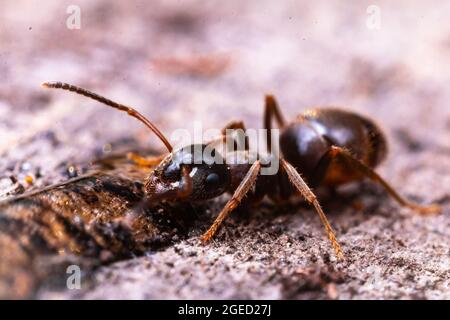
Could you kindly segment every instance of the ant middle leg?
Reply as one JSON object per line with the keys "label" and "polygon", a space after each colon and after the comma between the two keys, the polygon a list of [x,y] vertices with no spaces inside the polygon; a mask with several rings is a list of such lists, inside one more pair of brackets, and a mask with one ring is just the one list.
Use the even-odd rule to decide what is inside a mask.
{"label": "ant middle leg", "polygon": [[287,174],[291,182],[301,194],[308,202],[309,204],[313,205],[321,220],[326,230],[329,239],[334,249],[336,254],[339,259],[344,259],[344,254],[342,249],[337,240],[334,232],[314,193],[311,190],[297,171],[292,165],[282,158],[281,157],[280,161],[283,168]]}
{"label": "ant middle leg", "polygon": [[335,146],[331,146],[330,150],[323,156],[316,170],[316,176],[313,180],[315,184],[320,183],[323,179],[328,169],[333,161],[339,161],[348,168],[356,175],[366,177],[375,182],[379,183],[400,205],[411,209],[421,214],[427,214],[438,213],[441,211],[441,207],[437,205],[422,206],[406,199],[397,193],[393,187],[389,185],[386,181],[371,168],[353,156],[350,152],[343,148]]}
{"label": "ant middle leg", "polygon": [[272,124],[272,120],[275,116],[275,118],[279,127],[282,128],[285,126],[285,121],[278,104],[275,99],[272,95],[266,95],[265,100],[264,123],[264,127],[267,131],[266,141],[267,145],[267,150],[270,154],[272,145],[271,136]]}

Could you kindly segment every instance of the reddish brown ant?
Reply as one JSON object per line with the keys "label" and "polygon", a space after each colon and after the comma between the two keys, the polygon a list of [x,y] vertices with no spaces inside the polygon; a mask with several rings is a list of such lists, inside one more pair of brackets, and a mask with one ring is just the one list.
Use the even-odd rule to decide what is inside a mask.
{"label": "reddish brown ant", "polygon": [[[279,159],[281,166],[276,175],[259,175],[262,165],[260,159],[251,163],[248,148],[240,155],[249,161],[237,164],[227,162],[225,154],[220,162],[213,162],[203,158],[197,159],[198,153],[192,152],[194,145],[173,151],[172,146],[160,131],[148,120],[133,108],[117,103],[82,88],[59,82],[43,83],[44,88],[57,88],[71,91],[91,98],[107,105],[125,112],[141,121],[155,133],[165,145],[169,154],[147,159],[131,153],[130,158],[140,165],[147,166],[157,166],[144,183],[144,190],[148,198],[153,200],[184,201],[194,201],[214,198],[229,191],[232,196],[209,229],[201,238],[204,243],[212,238],[223,221],[239,204],[246,194],[251,201],[260,201],[266,195],[276,202],[285,201],[298,192],[314,207],[324,225],[329,238],[338,257],[343,258],[344,254],[324,213],[315,195],[307,184],[315,187],[320,185],[335,186],[367,178],[382,185],[389,194],[401,205],[423,214],[439,212],[441,208],[436,205],[422,206],[409,201],[402,197],[373,170],[383,159],[387,152],[386,140],[379,128],[370,120],[355,113],[337,109],[313,109],[300,114],[292,123],[286,123],[273,96],[266,96],[265,104],[264,127],[267,131],[267,149],[271,150],[270,132],[272,128],[272,121],[274,117],[281,129],[280,140],[280,147],[282,155]],[[224,129],[244,129],[243,122],[233,122]],[[201,151],[211,144],[202,144]]]}

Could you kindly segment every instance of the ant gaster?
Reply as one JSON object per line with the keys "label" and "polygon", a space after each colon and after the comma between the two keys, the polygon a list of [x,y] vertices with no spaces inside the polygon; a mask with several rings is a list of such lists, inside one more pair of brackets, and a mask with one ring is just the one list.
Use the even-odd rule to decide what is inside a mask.
{"label": "ant gaster", "polygon": [[[197,159],[198,153],[191,151],[210,147],[214,143],[188,146],[174,151],[171,145],[158,128],[133,108],[120,104],[82,88],[61,82],[45,82],[42,87],[64,89],[83,95],[125,112],[141,121],[156,134],[168,149],[168,153],[158,157],[144,158],[134,154],[128,156],[138,164],[145,166],[156,166],[149,177],[145,180],[144,191],[147,197],[152,200],[183,201],[193,201],[211,199],[229,191],[232,196],[209,229],[201,238],[204,243],[212,238],[223,221],[241,202],[248,195],[248,200],[258,202],[266,195],[277,203],[284,201],[299,193],[314,207],[322,222],[338,258],[343,258],[344,254],[326,217],[315,195],[309,188],[323,185],[334,186],[367,178],[378,183],[401,205],[422,214],[435,213],[441,211],[438,205],[422,206],[409,201],[401,196],[382,178],[373,170],[383,159],[387,152],[386,140],[379,128],[370,120],[355,113],[337,109],[312,109],[301,114],[292,122],[286,123],[273,96],[266,96],[265,103],[264,128],[267,129],[267,150],[271,151],[271,135],[272,123],[275,118],[280,130],[280,147],[282,155],[279,159],[281,166],[276,175],[259,175],[262,165],[260,160],[236,164],[227,163],[227,154],[223,155],[222,161],[209,161],[205,158]],[[229,129],[245,129],[243,122],[233,122],[224,128],[223,135]],[[247,147],[239,152],[241,158],[250,159],[250,155]],[[213,153],[215,159],[219,155]]]}

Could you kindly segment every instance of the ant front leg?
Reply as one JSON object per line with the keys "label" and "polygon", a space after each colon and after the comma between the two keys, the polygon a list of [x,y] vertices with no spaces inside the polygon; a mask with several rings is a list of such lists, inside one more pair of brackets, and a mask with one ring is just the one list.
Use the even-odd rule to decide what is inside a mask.
{"label": "ant front leg", "polygon": [[386,191],[402,206],[407,207],[421,214],[441,213],[441,207],[437,205],[423,206],[410,201],[400,195],[380,176],[371,168],[356,158],[348,151],[340,147],[332,146],[328,152],[323,157],[321,161],[323,167],[319,170],[322,177],[333,160],[341,161],[344,165],[352,170],[357,174],[361,175],[370,179],[374,182],[381,184]]}
{"label": "ant front leg", "polygon": [[[238,150],[242,150],[241,146],[244,145],[244,150],[247,151],[249,150],[249,144],[248,137],[245,133],[246,129],[243,121],[232,121],[224,127],[221,131],[221,135],[213,140],[209,143],[210,145],[221,144],[225,146],[224,153],[229,152],[237,151]],[[238,135],[237,140],[239,138],[238,143],[233,135],[234,131],[238,131]],[[230,130],[232,131],[230,135]],[[240,138],[243,137],[243,139]]]}
{"label": "ant front leg", "polygon": [[142,157],[135,153],[127,153],[127,158],[131,160],[136,164],[139,166],[146,167],[153,167],[159,164],[166,156],[166,154],[163,154],[159,156],[151,157]]}
{"label": "ant front leg", "polygon": [[226,131],[228,130],[232,130],[243,129],[241,130],[245,131],[245,126],[243,121],[233,121],[229,123],[222,129],[222,135],[226,135]]}
{"label": "ant front leg", "polygon": [[207,232],[205,232],[201,238],[202,242],[205,243],[209,241],[214,235],[217,231],[219,227],[229,214],[237,207],[244,197],[256,182],[261,166],[260,162],[258,159],[251,167],[238,187],[235,191],[232,197],[227,203],[218,216]]}
{"label": "ant front leg", "polygon": [[[222,129],[223,142],[226,143],[228,153],[229,152],[242,150],[241,146],[244,144],[244,150],[247,151],[249,150],[249,144],[248,137],[246,134],[246,129],[243,121],[231,121],[227,126]],[[232,144],[226,139],[232,138]],[[236,137],[232,135],[237,132],[238,136]],[[231,135],[228,134],[231,133]],[[238,141],[235,140],[238,139]]]}

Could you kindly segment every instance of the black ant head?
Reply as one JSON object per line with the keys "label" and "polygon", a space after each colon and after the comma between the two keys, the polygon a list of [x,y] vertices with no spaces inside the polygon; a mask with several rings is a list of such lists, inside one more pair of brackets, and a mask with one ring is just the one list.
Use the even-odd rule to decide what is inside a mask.
{"label": "black ant head", "polygon": [[59,82],[46,82],[41,85],[45,88],[53,88],[71,91],[98,101],[110,107],[126,113],[135,118],[147,126],[164,144],[169,152],[169,154],[158,166],[146,181],[144,190],[151,199],[157,199],[196,200],[212,198],[224,193],[230,184],[230,175],[229,170],[223,159],[215,149],[210,145],[196,144],[174,151],[170,143],[157,127],[134,108],[115,102],[102,96],[77,86]]}
{"label": "black ant head", "polygon": [[230,172],[221,155],[211,146],[203,144],[193,144],[177,150],[169,154],[155,169],[146,181],[144,190],[150,199],[161,200],[202,200],[216,197],[224,193],[230,185]]}

